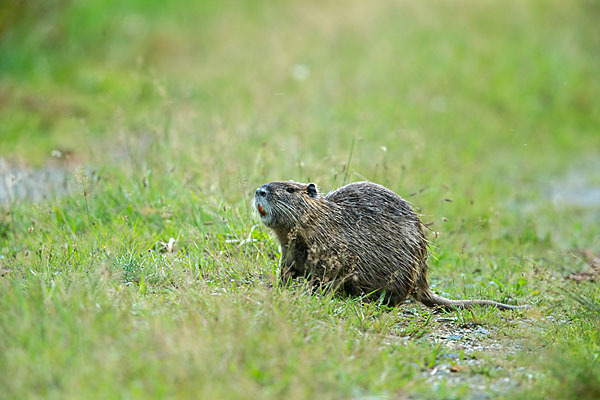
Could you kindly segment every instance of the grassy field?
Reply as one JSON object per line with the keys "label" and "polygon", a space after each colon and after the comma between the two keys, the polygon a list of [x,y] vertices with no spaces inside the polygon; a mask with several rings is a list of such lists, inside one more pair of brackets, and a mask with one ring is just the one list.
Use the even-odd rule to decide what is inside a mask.
{"label": "grassy field", "polygon": [[[0,12],[0,156],[2,160],[0,222],[0,398],[293,398],[595,399],[600,397],[600,46],[599,1],[304,1],[204,1],[200,2],[47,0],[10,2]],[[260,224],[250,204],[258,185],[280,179],[315,182],[324,193],[346,182],[368,179],[385,185],[410,201],[431,226],[430,282],[437,292],[452,298],[483,298],[532,306],[518,313],[484,309],[440,314],[413,302],[394,309],[324,293],[311,295],[299,281],[292,288],[277,287],[277,240]],[[28,178],[10,178],[16,170],[28,174],[51,169],[63,171],[71,178],[63,188],[36,182],[34,190],[47,199],[33,202],[8,193]]]}

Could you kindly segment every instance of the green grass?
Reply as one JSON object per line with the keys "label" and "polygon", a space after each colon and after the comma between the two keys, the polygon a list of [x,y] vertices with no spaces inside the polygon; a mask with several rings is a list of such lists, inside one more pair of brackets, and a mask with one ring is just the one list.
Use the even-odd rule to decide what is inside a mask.
{"label": "green grass", "polygon": [[[72,170],[75,191],[37,203],[18,201],[0,205],[0,385],[5,398],[519,398],[597,398],[600,394],[600,291],[597,282],[566,280],[567,274],[592,271],[587,254],[600,254],[600,205],[552,200],[557,190],[583,179],[582,195],[600,185],[600,39],[596,25],[600,12],[598,1],[460,1],[424,2],[246,2],[70,1],[21,2],[7,7],[0,19],[0,156],[11,164],[39,168],[56,163]],[[324,293],[312,295],[299,281],[292,289],[277,287],[277,240],[258,221],[250,205],[253,192],[261,183],[281,179],[316,182],[323,192],[337,187],[346,181],[367,179],[383,184],[410,200],[431,227],[430,280],[436,291],[453,298],[484,298],[532,305],[521,313],[482,309],[438,315],[415,303],[393,309]],[[57,160],[50,153],[57,148],[70,157]],[[171,253],[165,248],[171,237],[177,241]],[[441,374],[451,365],[460,367],[458,372]]]}

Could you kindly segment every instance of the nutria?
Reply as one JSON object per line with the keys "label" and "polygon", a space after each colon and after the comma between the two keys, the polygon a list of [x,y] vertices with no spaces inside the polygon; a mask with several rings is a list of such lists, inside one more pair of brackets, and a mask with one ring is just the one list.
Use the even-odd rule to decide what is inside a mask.
{"label": "nutria", "polygon": [[409,296],[429,307],[437,307],[449,310],[479,306],[489,306],[501,309],[514,309],[519,307],[488,300],[450,300],[434,293],[430,289],[426,278],[428,246],[422,223],[408,202],[387,188],[370,182],[359,182],[346,185],[324,196],[319,193],[315,184],[310,184],[282,181],[262,185],[256,191],[254,201],[262,223],[274,231],[281,245],[281,267],[280,278],[283,283],[288,283],[290,279],[302,276],[308,278],[313,285],[328,287],[347,294],[373,300],[381,299],[386,304],[393,306],[400,304]]}

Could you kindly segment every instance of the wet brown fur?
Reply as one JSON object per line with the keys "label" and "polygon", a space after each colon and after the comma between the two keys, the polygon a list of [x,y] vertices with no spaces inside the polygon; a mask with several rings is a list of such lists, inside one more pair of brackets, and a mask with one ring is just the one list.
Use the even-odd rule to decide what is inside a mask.
{"label": "wet brown fur", "polygon": [[281,245],[281,279],[285,284],[293,277],[306,276],[314,285],[331,287],[336,290],[375,300],[382,297],[385,303],[394,306],[402,302],[409,296],[430,307],[440,307],[448,310],[478,306],[490,306],[502,309],[513,309],[518,307],[487,300],[451,300],[433,293],[430,289],[426,279],[428,250],[428,243],[424,234],[423,225],[408,202],[385,187],[369,182],[359,182],[346,185],[324,196],[319,194],[314,185],[285,181],[266,184],[258,189],[255,198],[256,208],[260,204],[266,214],[261,218],[264,224],[274,231]]}

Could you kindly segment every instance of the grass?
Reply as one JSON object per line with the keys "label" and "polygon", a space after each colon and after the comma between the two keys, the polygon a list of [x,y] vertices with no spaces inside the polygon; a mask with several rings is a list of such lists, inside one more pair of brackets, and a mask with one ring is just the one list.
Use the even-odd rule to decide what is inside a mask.
{"label": "grass", "polygon": [[[73,191],[35,203],[16,200],[0,206],[0,384],[5,398],[365,398],[597,398],[600,393],[598,283],[564,279],[570,273],[589,272],[600,251],[598,235],[599,205],[561,199],[556,193],[582,179],[573,196],[582,196],[599,184],[600,108],[598,1],[425,2],[226,2],[88,1],[47,1],[34,6],[24,1],[8,7],[0,20],[0,156],[12,165],[37,169],[56,164],[72,171]],[[257,185],[277,179],[313,181],[325,192],[349,181],[368,179],[386,185],[412,202],[431,226],[430,280],[436,291],[453,298],[484,298],[532,305],[521,313],[480,309],[439,315],[415,303],[393,309],[324,293],[312,295],[299,283],[287,289],[277,287],[277,241],[259,224],[249,202]]]}

